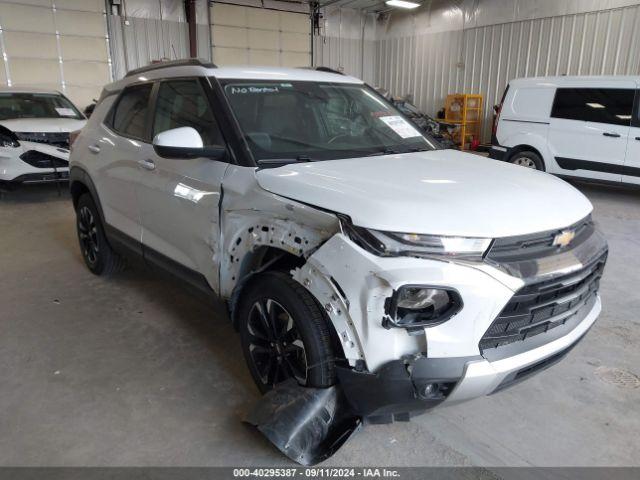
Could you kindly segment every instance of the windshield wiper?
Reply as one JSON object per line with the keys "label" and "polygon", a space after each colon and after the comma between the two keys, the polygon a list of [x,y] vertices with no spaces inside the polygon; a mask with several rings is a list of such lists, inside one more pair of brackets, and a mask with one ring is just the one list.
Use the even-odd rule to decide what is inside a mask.
{"label": "windshield wiper", "polygon": [[313,160],[309,157],[304,155],[300,155],[294,158],[269,158],[256,160],[258,165],[264,167],[271,167],[289,164],[310,162]]}
{"label": "windshield wiper", "polygon": [[400,153],[396,150],[392,149],[388,147],[384,147],[379,150],[369,154],[366,156],[375,156],[388,155]]}

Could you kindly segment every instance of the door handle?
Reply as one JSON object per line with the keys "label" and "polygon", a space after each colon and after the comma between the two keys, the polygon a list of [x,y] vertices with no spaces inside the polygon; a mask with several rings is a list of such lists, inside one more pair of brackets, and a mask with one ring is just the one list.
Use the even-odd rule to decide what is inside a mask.
{"label": "door handle", "polygon": [[88,148],[89,151],[95,154],[98,154],[100,151],[100,147],[97,145],[89,145]]}
{"label": "door handle", "polygon": [[640,137],[635,137],[635,141],[636,140],[640,141]]}
{"label": "door handle", "polygon": [[147,160],[138,160],[138,164],[143,168],[147,170],[154,170],[156,166],[153,160],[149,159],[145,159]]}
{"label": "door handle", "polygon": [[617,138],[620,137],[620,134],[608,132],[604,132],[603,135],[609,137]]}

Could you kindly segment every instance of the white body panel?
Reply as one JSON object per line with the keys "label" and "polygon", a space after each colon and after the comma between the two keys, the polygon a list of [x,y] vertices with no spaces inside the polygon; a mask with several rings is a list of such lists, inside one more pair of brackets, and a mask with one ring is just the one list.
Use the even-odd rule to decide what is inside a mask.
{"label": "white body panel", "polygon": [[274,193],[348,215],[356,225],[386,231],[494,238],[543,231],[569,225],[588,215],[592,208],[590,202],[578,191],[563,181],[543,173],[493,161],[477,156],[450,150],[435,151],[287,165],[283,167],[257,171],[258,181],[263,188]]}
{"label": "white body panel", "polygon": [[204,158],[188,159],[183,160],[162,158],[155,154],[151,145],[143,144],[141,156],[155,166],[151,169],[142,168],[140,182],[135,186],[142,225],[142,241],[144,245],[192,270],[196,271],[204,275],[213,289],[218,291],[218,263],[212,261],[213,253],[218,251],[220,234],[218,212],[222,181],[229,164]]}
{"label": "white body panel", "polygon": [[[359,339],[362,346],[362,354],[370,369],[374,371],[389,360],[427,350],[430,358],[461,357],[479,355],[478,343],[490,324],[515,292],[498,280],[499,272],[492,276],[474,267],[435,260],[404,257],[396,258],[379,257],[366,252],[339,233],[328,241],[310,257],[310,264],[333,277],[343,289],[347,298],[352,299],[348,312],[354,326],[353,336]],[[409,336],[404,329],[385,329],[380,321],[384,313],[384,301],[399,287],[406,284],[440,286],[455,286],[465,303],[465,308],[450,320],[440,325],[424,329],[425,336]]]}

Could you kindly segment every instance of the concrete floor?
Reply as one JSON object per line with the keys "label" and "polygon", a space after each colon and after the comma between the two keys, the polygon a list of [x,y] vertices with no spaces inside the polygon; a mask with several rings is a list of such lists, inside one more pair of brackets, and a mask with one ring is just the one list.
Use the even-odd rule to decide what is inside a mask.
{"label": "concrete floor", "polygon": [[[74,216],[68,194],[58,197],[54,186],[33,186],[6,195],[0,201],[0,430],[0,465],[135,466],[289,464],[284,457],[240,420],[258,398],[240,352],[238,339],[227,320],[211,302],[183,289],[178,283],[141,268],[133,268],[108,281],[91,275],[81,261],[74,229]],[[407,423],[368,427],[334,456],[326,465],[416,466],[421,465],[537,465],[640,465],[640,388],[631,381],[626,387],[605,382],[608,367],[640,374],[640,190],[613,187],[578,185],[595,204],[595,216],[610,241],[610,260],[602,283],[603,315],[585,339],[559,365],[510,390],[458,406],[434,410]]]}

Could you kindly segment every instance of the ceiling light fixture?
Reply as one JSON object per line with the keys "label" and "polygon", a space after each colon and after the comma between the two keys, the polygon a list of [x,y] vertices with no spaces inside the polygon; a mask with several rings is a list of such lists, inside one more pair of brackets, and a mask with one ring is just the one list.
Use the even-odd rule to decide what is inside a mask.
{"label": "ceiling light fixture", "polygon": [[420,4],[412,1],[398,0],[388,0],[384,3],[389,6],[407,9],[414,9],[420,6]]}

